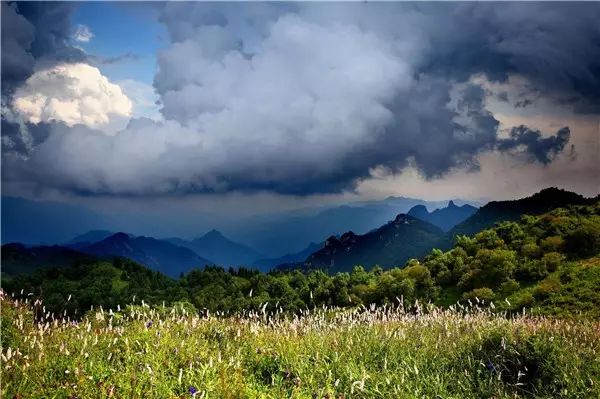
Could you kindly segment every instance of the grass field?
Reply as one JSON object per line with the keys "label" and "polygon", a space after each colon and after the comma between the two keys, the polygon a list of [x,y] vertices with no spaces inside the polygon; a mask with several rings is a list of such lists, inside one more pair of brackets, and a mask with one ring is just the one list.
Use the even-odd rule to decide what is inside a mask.
{"label": "grass field", "polygon": [[92,311],[82,320],[76,322],[47,315],[35,324],[32,309],[42,316],[44,306],[2,296],[2,398],[9,398],[347,398],[596,398],[600,397],[600,321],[558,320],[521,315],[509,317],[495,314],[487,307],[440,309],[363,308],[351,310],[319,309],[294,317],[259,312],[236,316],[186,314],[184,308],[154,309],[144,306],[131,306],[121,312],[101,310]]}

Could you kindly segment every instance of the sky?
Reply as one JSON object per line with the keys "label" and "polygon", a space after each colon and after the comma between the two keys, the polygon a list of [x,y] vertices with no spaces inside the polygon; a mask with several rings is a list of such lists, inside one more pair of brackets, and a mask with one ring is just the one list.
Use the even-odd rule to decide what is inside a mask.
{"label": "sky", "polygon": [[231,218],[327,204],[399,196],[436,200],[459,198],[480,200],[519,198],[553,185],[591,196],[600,193],[600,3],[232,3],[2,2],[2,195],[71,202],[106,211],[163,213],[160,218],[194,212]]}

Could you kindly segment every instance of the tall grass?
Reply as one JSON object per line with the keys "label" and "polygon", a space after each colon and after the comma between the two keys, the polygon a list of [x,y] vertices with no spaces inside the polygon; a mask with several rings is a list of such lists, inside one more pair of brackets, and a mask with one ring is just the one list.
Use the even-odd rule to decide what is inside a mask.
{"label": "tall grass", "polygon": [[498,315],[485,306],[438,308],[417,306],[407,310],[402,307],[364,307],[348,310],[322,308],[304,311],[297,315],[257,312],[236,315],[190,314],[183,308],[151,308],[145,305],[110,310],[98,309],[89,312],[82,320],[75,321],[45,313],[42,302],[2,295],[2,367],[1,392],[3,398],[415,398],[600,398],[600,322],[551,319],[526,315],[512,316]]}

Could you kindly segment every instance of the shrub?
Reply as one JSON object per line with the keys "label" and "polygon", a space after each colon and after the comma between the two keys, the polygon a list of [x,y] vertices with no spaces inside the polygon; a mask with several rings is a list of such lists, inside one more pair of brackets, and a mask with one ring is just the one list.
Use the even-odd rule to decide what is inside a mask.
{"label": "shrub", "polygon": [[565,257],[563,254],[556,252],[548,252],[542,257],[542,261],[544,265],[546,270],[551,273],[557,270],[561,264],[565,261]]}
{"label": "shrub", "polygon": [[581,258],[593,256],[600,253],[600,225],[588,223],[578,228],[567,236],[566,243],[567,251],[573,256]]}
{"label": "shrub", "polygon": [[542,300],[550,296],[550,295],[559,291],[561,287],[560,279],[556,276],[551,276],[553,277],[548,277],[542,281],[534,288],[533,292],[533,296],[538,300]]}
{"label": "shrub", "polygon": [[485,287],[481,287],[483,288],[477,288],[465,293],[464,293],[462,298],[463,300],[476,299],[482,300],[489,301],[493,300],[495,296],[494,292],[492,289]]}
{"label": "shrub", "polygon": [[519,290],[520,286],[520,284],[515,280],[511,278],[507,280],[500,285],[499,292],[505,296],[507,296]]}
{"label": "shrub", "polygon": [[521,248],[521,255],[530,258],[535,258],[539,257],[540,249],[537,244],[533,243],[526,243],[528,244],[524,244]]}
{"label": "shrub", "polygon": [[541,240],[540,245],[541,249],[545,252],[558,252],[564,249],[564,239],[560,236],[551,236]]}

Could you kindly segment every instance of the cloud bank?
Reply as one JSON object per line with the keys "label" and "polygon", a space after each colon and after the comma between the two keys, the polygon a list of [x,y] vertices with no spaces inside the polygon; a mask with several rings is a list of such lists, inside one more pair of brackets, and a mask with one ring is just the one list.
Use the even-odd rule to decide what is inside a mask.
{"label": "cloud bank", "polygon": [[[489,80],[504,81],[511,75],[519,75],[542,93],[589,112],[599,98],[600,32],[595,17],[600,17],[599,5],[463,4],[260,4],[229,5],[194,3],[168,3],[161,17],[170,34],[170,45],[158,54],[158,70],[154,82],[164,120],[134,119],[113,137],[89,127],[97,127],[110,111],[104,108],[87,122],[71,113],[46,112],[34,99],[21,108],[15,103],[14,109],[28,124],[45,123],[47,134],[24,156],[15,149],[4,156],[10,171],[2,177],[87,195],[151,195],[264,190],[285,194],[334,193],[352,189],[379,167],[394,173],[411,164],[428,178],[438,178],[454,168],[478,169],[478,157],[488,150],[524,154],[531,162],[549,163],[561,152],[571,137],[568,127],[548,138],[533,127],[515,127],[508,138],[499,137],[499,123],[487,106],[487,94],[481,86],[470,81],[473,74],[484,74]],[[25,19],[10,45],[24,48],[32,41]],[[42,90],[27,90],[28,82],[20,89],[32,96]],[[577,23],[565,26],[564,17]]]}

